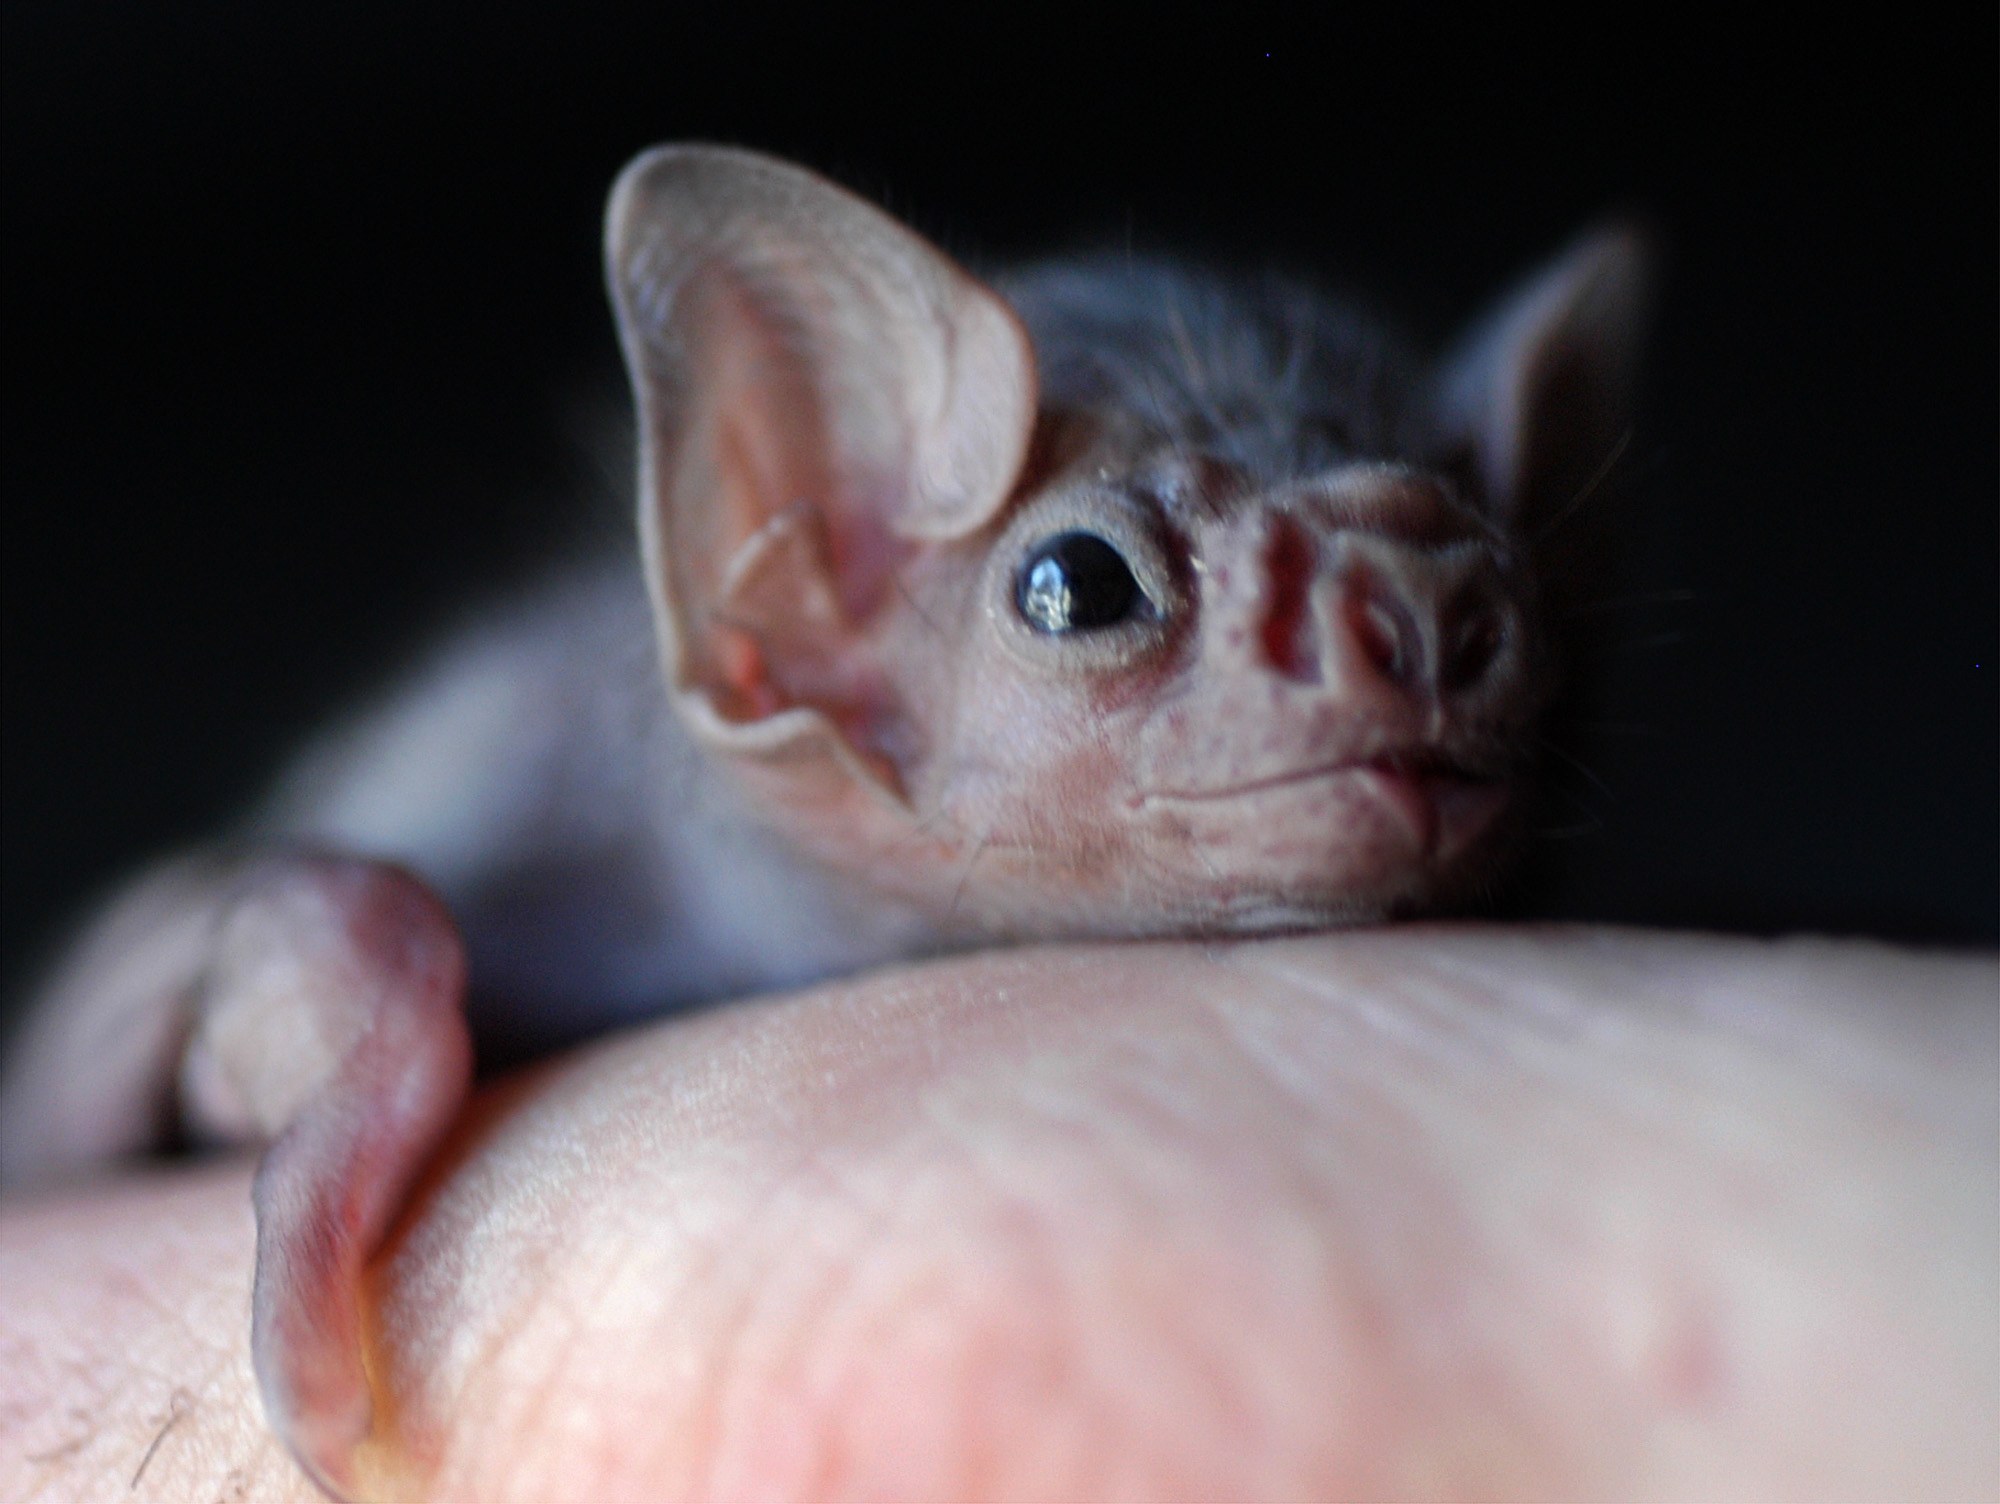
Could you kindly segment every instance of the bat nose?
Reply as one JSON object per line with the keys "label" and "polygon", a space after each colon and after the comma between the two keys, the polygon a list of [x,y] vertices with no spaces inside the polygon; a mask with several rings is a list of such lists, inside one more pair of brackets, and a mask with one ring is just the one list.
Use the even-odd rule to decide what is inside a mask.
{"label": "bat nose", "polygon": [[1382,557],[1384,550],[1369,550],[1377,556],[1349,570],[1338,582],[1338,617],[1333,629],[1347,638],[1350,658],[1358,658],[1373,674],[1404,691],[1449,697],[1476,691],[1498,663],[1509,635],[1506,606],[1475,568],[1438,569],[1432,561],[1410,558]]}
{"label": "bat nose", "polygon": [[1467,709],[1504,696],[1519,670],[1520,617],[1486,545],[1473,539],[1433,547],[1360,531],[1345,531],[1316,539],[1295,524],[1277,529],[1265,551],[1262,645],[1266,667],[1299,682],[1337,681],[1351,691],[1449,709]]}

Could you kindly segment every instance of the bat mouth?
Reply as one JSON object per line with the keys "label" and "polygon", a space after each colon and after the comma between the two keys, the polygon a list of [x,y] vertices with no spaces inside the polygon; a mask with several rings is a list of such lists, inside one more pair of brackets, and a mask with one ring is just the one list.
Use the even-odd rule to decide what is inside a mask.
{"label": "bat mouth", "polygon": [[1204,788],[1149,790],[1140,795],[1140,801],[1200,802],[1227,799],[1325,778],[1371,772],[1387,779],[1413,782],[1504,788],[1511,781],[1509,773],[1499,766],[1458,758],[1434,749],[1424,748],[1379,753],[1366,758],[1349,758],[1298,767],[1241,782]]}
{"label": "bat mouth", "polygon": [[1425,851],[1436,860],[1447,861],[1459,855],[1491,827],[1511,799],[1512,785],[1507,777],[1430,753],[1378,757],[1361,765],[1371,775],[1380,795],[1409,820]]}
{"label": "bat mouth", "polygon": [[1445,862],[1458,856],[1490,828],[1512,798],[1513,782],[1509,774],[1490,765],[1460,759],[1433,748],[1420,748],[1304,766],[1232,784],[1208,788],[1151,790],[1137,800],[1140,807],[1181,805],[1214,806],[1230,801],[1275,802],[1292,793],[1310,793],[1314,785],[1349,786],[1358,797],[1381,806],[1408,829],[1417,848],[1434,861]]}

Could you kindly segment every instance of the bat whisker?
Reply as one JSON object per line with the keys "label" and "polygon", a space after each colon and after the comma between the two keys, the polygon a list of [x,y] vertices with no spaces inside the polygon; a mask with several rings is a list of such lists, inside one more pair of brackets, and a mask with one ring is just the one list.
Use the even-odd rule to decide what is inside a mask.
{"label": "bat whisker", "polygon": [[1607,651],[1623,653],[1643,652],[1677,644],[1686,640],[1688,633],[1678,630],[1668,630],[1641,637],[1625,639],[1607,644]]}
{"label": "bat whisker", "polygon": [[1168,329],[1183,367],[1188,388],[1193,393],[1205,395],[1207,385],[1204,373],[1176,299],[1169,293],[1165,300],[1165,315]]}
{"label": "bat whisker", "polygon": [[1593,818],[1586,822],[1568,826],[1535,829],[1533,834],[1536,839],[1550,841],[1573,840],[1596,834],[1605,829],[1605,822],[1600,818]]}
{"label": "bat whisker", "polygon": [[982,835],[958,877],[947,913],[947,923],[955,921],[973,870],[990,845],[992,833],[990,829]]}
{"label": "bat whisker", "polygon": [[1660,728],[1652,723],[1602,720],[1579,720],[1569,723],[1581,729],[1597,734],[1640,736],[1656,736],[1661,734]]}
{"label": "bat whisker", "polygon": [[956,827],[958,822],[943,808],[939,808],[916,823],[903,835],[889,844],[886,850],[893,853],[902,851],[912,846],[940,825]]}
{"label": "bat whisker", "polygon": [[1567,618],[1594,614],[1606,611],[1632,609],[1655,604],[1682,604],[1698,599],[1698,593],[1692,589],[1648,591],[1583,603],[1565,609],[1561,615]]}
{"label": "bat whisker", "polygon": [[908,589],[900,574],[892,577],[892,582],[897,593],[916,616],[934,636],[943,636],[942,630],[938,625],[925,611]]}
{"label": "bat whisker", "polygon": [[1615,801],[1618,797],[1606,782],[1583,762],[1562,748],[1552,740],[1545,737],[1540,739],[1540,745],[1583,776],[1608,798]]}
{"label": "bat whisker", "polygon": [[1212,880],[1220,882],[1221,878],[1218,870],[1208,858],[1201,842],[1197,841],[1190,848],[1207,876]]}
{"label": "bat whisker", "polygon": [[1571,499],[1535,536],[1529,544],[1530,552],[1539,550],[1548,539],[1576,513],[1604,482],[1628,448],[1633,438],[1633,429],[1627,428],[1620,435],[1596,471]]}

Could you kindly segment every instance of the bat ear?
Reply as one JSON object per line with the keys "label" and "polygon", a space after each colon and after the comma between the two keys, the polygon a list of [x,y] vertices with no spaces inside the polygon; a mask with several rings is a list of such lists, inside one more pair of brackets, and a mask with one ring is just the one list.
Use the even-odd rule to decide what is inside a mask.
{"label": "bat ear", "polygon": [[640,155],[618,178],[606,216],[607,276],[639,409],[642,536],[668,672],[698,730],[741,751],[785,747],[843,717],[815,686],[854,683],[852,655],[915,548],[975,532],[1003,507],[1025,458],[1038,401],[1032,349],[1014,312],[938,250],[876,208],[807,171],[745,150],[671,145]]}
{"label": "bat ear", "polygon": [[1491,514],[1516,530],[1531,532],[1564,510],[1613,463],[1630,430],[1633,392],[1648,301],[1650,255],[1644,237],[1631,226],[1615,225],[1589,233],[1509,296],[1471,331],[1442,367],[1439,397],[1447,443],[1470,462]]}

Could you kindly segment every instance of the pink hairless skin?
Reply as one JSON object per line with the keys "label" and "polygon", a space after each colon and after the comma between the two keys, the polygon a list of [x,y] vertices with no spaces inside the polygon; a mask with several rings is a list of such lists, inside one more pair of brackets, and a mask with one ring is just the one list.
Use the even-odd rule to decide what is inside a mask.
{"label": "pink hairless skin", "polygon": [[[2000,1003],[2000,965],[1854,943],[1754,941],[1613,931],[1424,926],[1292,940],[1025,950],[922,965],[636,1031],[483,1092],[362,1282],[374,1429],[348,1457],[355,1497],[403,1499],[1745,1497],[1990,1499],[2000,1487]],[[241,1162],[107,1182],[0,1210],[0,1492],[16,1498],[311,1499],[316,1491],[261,1421],[243,1319],[254,1242]]]}

